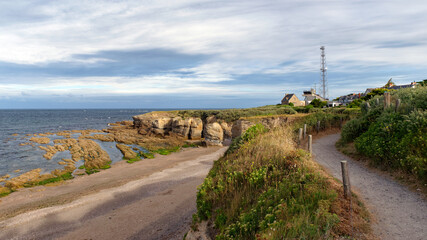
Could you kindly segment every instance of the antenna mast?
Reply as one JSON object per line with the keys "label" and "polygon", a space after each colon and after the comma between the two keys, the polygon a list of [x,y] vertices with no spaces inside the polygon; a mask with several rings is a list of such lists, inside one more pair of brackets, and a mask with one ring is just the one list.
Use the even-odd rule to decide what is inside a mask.
{"label": "antenna mast", "polygon": [[327,88],[327,70],[325,52],[325,47],[323,46],[320,47],[321,53],[320,70],[321,82],[320,80],[321,86],[320,86],[322,93],[322,97],[326,99],[328,94],[327,93],[328,89]]}

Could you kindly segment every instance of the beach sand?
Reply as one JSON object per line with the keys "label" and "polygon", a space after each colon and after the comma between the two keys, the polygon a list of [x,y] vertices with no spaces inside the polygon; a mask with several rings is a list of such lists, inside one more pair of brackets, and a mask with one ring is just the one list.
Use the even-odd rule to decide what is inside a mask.
{"label": "beach sand", "polygon": [[57,186],[40,186],[21,190],[1,199],[0,200],[0,239],[126,239],[182,239],[183,234],[188,231],[191,220],[191,215],[195,212],[196,206],[195,202],[197,189],[210,169],[213,162],[224,154],[226,147],[211,147],[184,149],[180,152],[165,156],[158,155],[153,159],[147,159],[131,164],[121,161],[114,164],[112,168],[95,174],[77,177]]}

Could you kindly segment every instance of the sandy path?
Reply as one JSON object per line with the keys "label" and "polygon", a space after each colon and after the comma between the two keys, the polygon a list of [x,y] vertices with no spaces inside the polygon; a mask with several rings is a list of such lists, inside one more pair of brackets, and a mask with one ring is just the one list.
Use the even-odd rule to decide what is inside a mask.
{"label": "sandy path", "polygon": [[427,239],[427,204],[421,197],[387,177],[379,175],[367,169],[360,164],[339,152],[335,147],[335,143],[339,138],[340,134],[333,134],[316,140],[313,145],[313,152],[315,160],[329,171],[336,178],[341,179],[341,174],[340,161],[347,160],[349,165],[350,179],[352,190],[358,192],[367,204],[368,207],[378,221],[374,226],[375,233],[382,239],[405,239],[409,240],[423,239]]}
{"label": "sandy path", "polygon": [[[4,202],[8,202],[16,209],[26,208],[30,201],[23,201],[24,195],[32,195],[39,206],[53,203],[49,199],[52,192],[57,191],[60,196],[54,201],[55,205],[37,210],[31,210],[0,222],[0,239],[182,239],[184,233],[188,230],[192,215],[195,211],[195,199],[197,186],[201,183],[211,167],[213,161],[222,156],[226,148],[209,148],[189,149],[167,156],[160,156],[150,160],[145,160],[132,164],[120,164],[106,171],[81,178],[74,179],[62,186],[52,187],[44,187],[45,191],[30,191],[26,189],[6,197],[1,204],[4,209]],[[80,197],[65,204],[57,204],[74,194]],[[122,178],[121,184],[111,187],[107,182],[117,181]],[[93,191],[82,196],[79,190],[83,192]],[[146,168],[153,166],[151,170]]]}

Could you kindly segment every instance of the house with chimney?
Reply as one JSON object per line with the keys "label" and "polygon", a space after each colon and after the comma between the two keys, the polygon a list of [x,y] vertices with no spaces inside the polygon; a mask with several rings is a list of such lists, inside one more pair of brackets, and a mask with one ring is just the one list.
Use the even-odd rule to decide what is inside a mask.
{"label": "house with chimney", "polygon": [[298,98],[295,94],[291,93],[293,94],[285,94],[285,95],[281,102],[282,105],[289,105],[291,102],[293,105],[294,106],[305,106],[305,102],[298,99]]}
{"label": "house with chimney", "polygon": [[315,89],[311,89],[308,91],[303,91],[303,96],[305,97],[304,101],[306,106],[310,104],[314,99],[318,99],[322,101],[327,101],[329,100],[322,97],[318,94],[316,93]]}

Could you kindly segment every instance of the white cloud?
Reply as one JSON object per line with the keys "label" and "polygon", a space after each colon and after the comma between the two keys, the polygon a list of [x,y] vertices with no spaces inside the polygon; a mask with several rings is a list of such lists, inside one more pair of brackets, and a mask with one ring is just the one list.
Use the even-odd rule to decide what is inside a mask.
{"label": "white cloud", "polygon": [[[169,49],[186,54],[206,54],[213,56],[197,66],[179,69],[174,73],[164,73],[153,76],[89,78],[79,77],[64,80],[60,78],[42,80],[42,76],[35,76],[42,81],[47,81],[48,85],[39,86],[26,83],[3,84],[0,93],[11,96],[18,94],[27,89],[48,94],[55,92],[65,93],[98,94],[97,87],[109,94],[168,94],[174,92],[200,92],[213,95],[230,93],[235,94],[250,92],[263,94],[278,88],[261,83],[237,87],[222,85],[221,82],[235,80],[232,76],[255,73],[276,75],[319,71],[319,45],[326,45],[327,61],[330,71],[352,73],[373,67],[399,67],[403,73],[407,69],[406,80],[423,75],[419,72],[411,74],[412,69],[427,68],[427,31],[424,25],[427,21],[427,4],[424,0],[390,1],[317,1],[308,0],[268,1],[200,1],[190,0],[168,1],[90,1],[83,3],[69,0],[57,2],[40,2],[24,4],[0,3],[2,9],[14,8],[34,19],[26,20],[13,18],[3,19],[0,24],[0,61],[21,64],[43,64],[60,61],[84,61],[88,64],[114,60],[98,58],[85,60],[72,58],[76,54],[87,54],[110,50],[149,49]],[[336,85],[339,89],[330,92],[342,92],[344,88]],[[367,78],[363,86],[370,84]],[[359,86],[353,82],[353,89]],[[298,90],[302,86],[293,86]]]}

